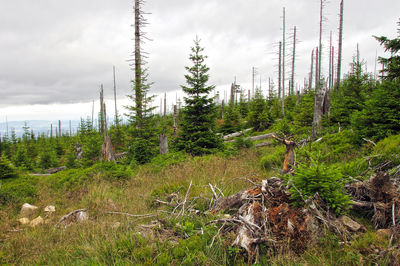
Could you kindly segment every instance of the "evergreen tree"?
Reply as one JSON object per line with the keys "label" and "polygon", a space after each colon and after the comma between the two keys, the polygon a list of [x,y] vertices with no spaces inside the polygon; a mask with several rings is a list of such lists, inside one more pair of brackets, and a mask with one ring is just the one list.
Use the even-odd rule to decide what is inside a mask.
{"label": "evergreen tree", "polygon": [[356,112],[352,119],[352,124],[360,137],[365,137],[377,140],[384,138],[387,136],[400,133],[400,106],[399,102],[400,96],[400,80],[395,80],[393,81],[384,81],[380,84],[377,85],[377,88],[373,90],[371,96],[366,100],[364,108],[360,112]]}
{"label": "evergreen tree", "polygon": [[201,155],[211,153],[214,149],[218,149],[222,147],[222,140],[216,135],[215,128],[215,122],[216,116],[214,100],[208,96],[214,87],[207,85],[209,79],[208,68],[204,62],[207,57],[202,54],[204,48],[200,47],[200,41],[197,36],[194,42],[194,47],[190,48],[192,52],[189,58],[193,64],[191,67],[185,67],[189,74],[185,75],[187,86],[181,86],[183,90],[189,97],[185,97],[185,106],[183,109],[183,118],[181,124],[182,131],[179,137],[178,148],[184,150],[192,155]]}
{"label": "evergreen tree", "polygon": [[340,123],[342,126],[346,126],[350,124],[352,114],[356,111],[361,111],[364,105],[366,93],[371,90],[372,83],[369,75],[362,72],[362,63],[358,62],[353,62],[351,65],[352,72],[346,77],[340,85],[340,90],[332,95],[331,104],[331,111],[329,119],[332,124]]}
{"label": "evergreen tree", "polygon": [[224,120],[224,122],[221,128],[221,132],[224,134],[227,134],[235,132],[240,130],[241,129],[240,118],[240,113],[238,109],[239,109],[231,100],[229,104],[225,109]]}
{"label": "evergreen tree", "polygon": [[266,129],[272,124],[272,120],[267,108],[266,102],[259,88],[257,88],[256,91],[253,101],[250,102],[250,110],[248,118],[248,122],[249,126],[254,128],[253,129],[256,131],[261,131]]}
{"label": "evergreen tree", "polygon": [[0,157],[0,180],[4,179],[13,178],[18,176],[16,171],[9,161],[4,157]]}
{"label": "evergreen tree", "polygon": [[379,57],[379,61],[386,67],[381,71],[384,75],[384,78],[387,79],[391,80],[398,79],[400,78],[400,20],[398,23],[399,27],[398,32],[398,38],[392,39],[388,39],[388,38],[384,36],[378,37],[374,36],[380,43],[382,45],[385,47],[385,51],[389,51],[392,55],[388,58]]}

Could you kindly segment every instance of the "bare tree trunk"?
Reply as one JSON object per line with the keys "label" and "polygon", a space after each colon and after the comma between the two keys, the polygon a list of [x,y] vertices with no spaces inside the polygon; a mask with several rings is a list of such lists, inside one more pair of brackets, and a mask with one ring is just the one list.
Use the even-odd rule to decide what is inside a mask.
{"label": "bare tree trunk", "polygon": [[166,98],[166,94],[165,92],[164,99],[164,114],[163,115],[165,119],[166,115],[166,109],[167,111],[166,104],[167,106],[166,101],[167,101]]}
{"label": "bare tree trunk", "polygon": [[331,63],[332,59],[332,31],[330,31],[330,39],[329,56],[329,67],[328,84],[328,88],[329,90],[332,86],[331,79],[332,61]]}
{"label": "bare tree trunk", "polygon": [[335,60],[334,61],[335,56],[334,58],[335,50],[333,45],[332,47],[331,62],[331,89],[335,88],[334,87],[334,81],[335,71],[334,62]]}
{"label": "bare tree trunk", "polygon": [[312,50],[311,59],[311,65],[309,79],[309,83],[308,85],[310,91],[312,89],[313,75],[313,71],[314,65],[313,67],[314,61],[314,49]]}
{"label": "bare tree trunk", "polygon": [[315,91],[317,91],[318,85],[320,81],[319,82],[318,75],[318,66],[319,58],[318,60],[319,54],[319,48],[317,47],[316,46],[315,62]]}
{"label": "bare tree trunk", "polygon": [[167,154],[168,152],[168,138],[166,134],[161,133],[159,137],[160,143],[160,154]]}
{"label": "bare tree trunk", "polygon": [[281,72],[282,66],[282,42],[279,42],[279,56],[278,73],[278,100],[282,99],[281,98],[281,90],[282,78],[281,80],[282,74],[282,70]]}
{"label": "bare tree trunk", "polygon": [[113,79],[114,95],[115,111],[115,124],[117,128],[119,123],[118,118],[117,104],[116,93],[116,79],[115,70],[115,66],[113,66]]}
{"label": "bare tree trunk", "polygon": [[54,137],[53,136],[53,125],[51,124],[50,138]]}
{"label": "bare tree trunk", "polygon": [[255,67],[252,67],[252,96],[254,99],[255,91],[254,87],[255,79]]}
{"label": "bare tree trunk", "polygon": [[335,90],[337,91],[339,90],[341,75],[341,67],[342,53],[342,49],[343,31],[343,7],[344,1],[342,0],[340,4],[340,14],[339,31],[339,35],[338,52],[337,71],[336,75],[337,74]]}
{"label": "bare tree trunk", "polygon": [[296,26],[294,26],[293,44],[292,64],[291,82],[291,95],[295,94],[294,93],[294,81],[295,69],[295,65],[296,47]]}
{"label": "bare tree trunk", "polygon": [[231,86],[231,92],[230,103],[233,107],[234,104],[235,98],[235,83],[232,83]]}
{"label": "bare tree trunk", "polygon": [[141,125],[143,116],[143,101],[142,78],[142,73],[141,50],[140,46],[141,42],[141,30],[140,32],[141,19],[140,0],[135,0],[134,12],[135,18],[135,25],[134,23],[135,31],[135,48],[134,52],[135,60],[134,58],[135,64],[135,94],[136,114],[138,123],[137,126],[140,130],[143,126]]}
{"label": "bare tree trunk", "polygon": [[319,40],[319,47],[318,52],[319,50],[318,59],[318,72],[316,73],[318,78],[318,82],[316,85],[316,91],[320,89],[321,85],[320,83],[321,77],[321,70],[322,52],[322,42],[323,18],[323,9],[325,0],[320,0],[320,21]]}
{"label": "bare tree trunk", "polygon": [[281,174],[285,174],[289,172],[294,165],[294,150],[296,146],[296,142],[293,141],[289,139],[284,139],[280,138],[274,134],[273,133],[272,137],[280,142],[286,146],[285,158],[281,172]]}
{"label": "bare tree trunk", "polygon": [[104,106],[103,89],[103,84],[101,84],[100,93],[100,104],[99,125],[99,132],[101,136],[102,134],[103,136],[105,127],[104,122],[105,122],[104,115]]}
{"label": "bare tree trunk", "polygon": [[176,138],[177,136],[177,105],[174,105],[173,116],[173,124],[174,122],[173,129],[173,137]]}
{"label": "bare tree trunk", "polygon": [[284,109],[285,91],[285,8],[283,8],[283,32],[282,49],[282,91],[283,113],[283,117],[284,115]]}
{"label": "bare tree trunk", "polygon": [[225,106],[225,100],[222,100],[221,109],[221,118],[223,119],[224,118]]}
{"label": "bare tree trunk", "polygon": [[61,138],[61,120],[59,120],[59,126],[58,137]]}

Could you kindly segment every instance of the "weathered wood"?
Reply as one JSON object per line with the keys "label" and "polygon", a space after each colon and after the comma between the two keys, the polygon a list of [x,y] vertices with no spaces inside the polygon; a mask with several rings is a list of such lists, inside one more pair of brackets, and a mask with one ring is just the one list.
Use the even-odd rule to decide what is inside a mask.
{"label": "weathered wood", "polygon": [[159,137],[160,145],[160,154],[167,154],[168,152],[168,136],[165,134],[161,133]]}
{"label": "weathered wood", "polygon": [[80,143],[76,143],[75,145],[76,149],[75,153],[76,155],[76,159],[78,159],[78,160],[83,158],[83,154],[82,145]]}
{"label": "weathered wood", "polygon": [[285,157],[281,173],[284,174],[288,173],[291,169],[291,168],[294,164],[294,150],[297,144],[296,142],[288,139],[283,139],[274,134],[272,137],[277,140],[283,144],[285,144],[286,148]]}
{"label": "weathered wood", "polygon": [[227,140],[231,138],[242,136],[244,133],[252,130],[252,128],[247,128],[249,129],[246,129],[242,131],[229,134],[224,136],[223,139],[226,140]]}
{"label": "weathered wood", "polygon": [[110,161],[115,161],[115,158],[113,146],[111,142],[111,138],[110,135],[107,135],[105,138],[105,140],[102,146],[102,157],[105,161],[109,162]]}
{"label": "weathered wood", "polygon": [[53,174],[61,171],[66,169],[66,166],[62,166],[60,167],[48,169],[45,170],[45,172],[49,174]]}

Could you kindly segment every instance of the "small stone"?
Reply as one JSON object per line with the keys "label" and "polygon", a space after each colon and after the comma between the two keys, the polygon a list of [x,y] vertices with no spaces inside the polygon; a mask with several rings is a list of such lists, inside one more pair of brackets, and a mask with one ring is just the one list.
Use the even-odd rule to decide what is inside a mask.
{"label": "small stone", "polygon": [[341,216],[340,218],[339,216],[339,221],[343,223],[349,230],[355,232],[359,231],[362,227],[361,225],[353,220],[347,216]]}
{"label": "small stone", "polygon": [[50,213],[55,212],[55,206],[51,205],[47,206],[44,208],[44,210],[45,212]]}
{"label": "small stone", "polygon": [[28,218],[24,217],[25,218],[21,218],[18,220],[21,225],[25,225],[29,223],[30,221]]}
{"label": "small stone", "polygon": [[232,219],[232,216],[228,214],[224,214],[224,218],[227,219]]}
{"label": "small stone", "polygon": [[32,220],[29,224],[31,227],[35,227],[39,225],[44,223],[44,221],[42,217],[40,216],[38,216],[38,217]]}
{"label": "small stone", "polygon": [[21,208],[20,215],[24,217],[27,217],[33,215],[38,209],[38,207],[30,204],[28,203],[24,203]]}

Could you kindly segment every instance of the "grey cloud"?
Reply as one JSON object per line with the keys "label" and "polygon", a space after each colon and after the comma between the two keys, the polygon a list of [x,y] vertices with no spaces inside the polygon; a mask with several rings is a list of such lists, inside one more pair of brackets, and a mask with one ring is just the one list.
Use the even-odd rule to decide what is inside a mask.
{"label": "grey cloud", "polygon": [[[133,29],[129,26],[133,23],[132,0],[79,0],[63,1],[41,0],[0,1],[0,80],[0,106],[27,104],[67,103],[89,101],[96,97],[100,83],[104,83],[107,97],[112,96],[112,65],[117,65],[118,94],[123,97],[130,92],[132,74],[127,61],[133,49]],[[148,67],[151,81],[155,82],[152,88],[153,93],[177,90],[184,82],[184,66],[189,64],[188,55],[195,35],[199,34],[208,56],[207,64],[211,67],[211,81],[216,85],[224,85],[232,82],[235,75],[240,83],[250,83],[252,66],[258,67],[264,83],[268,77],[276,78],[277,48],[276,44],[281,38],[281,27],[282,6],[286,7],[288,37],[294,24],[298,29],[298,39],[296,73],[297,82],[302,83],[309,70],[310,52],[318,43],[319,1],[315,0],[282,1],[242,0],[221,1],[211,0],[148,0],[144,9],[152,14],[146,16],[151,24],[145,29],[154,41],[146,43],[144,47],[150,54]],[[371,35],[395,35],[400,2],[395,0],[382,2],[354,0],[345,2],[344,58],[343,62],[346,69],[355,50],[356,43],[360,42],[361,56],[368,60],[370,71],[378,45]],[[332,0],[326,5],[325,16],[324,46],[328,45],[329,31],[333,31],[334,43],[336,47],[339,0]],[[290,39],[288,39],[287,62],[290,55]],[[324,54],[326,60],[328,51],[325,47]]]}

